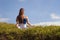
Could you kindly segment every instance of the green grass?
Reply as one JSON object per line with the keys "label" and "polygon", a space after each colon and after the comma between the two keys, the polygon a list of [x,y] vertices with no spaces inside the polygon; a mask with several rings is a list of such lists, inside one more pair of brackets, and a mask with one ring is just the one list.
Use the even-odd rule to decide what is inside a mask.
{"label": "green grass", "polygon": [[48,26],[42,27],[44,26],[38,26],[26,29],[22,30],[17,28],[15,25],[16,24],[4,23],[0,23],[0,40],[60,40],[60,26]]}

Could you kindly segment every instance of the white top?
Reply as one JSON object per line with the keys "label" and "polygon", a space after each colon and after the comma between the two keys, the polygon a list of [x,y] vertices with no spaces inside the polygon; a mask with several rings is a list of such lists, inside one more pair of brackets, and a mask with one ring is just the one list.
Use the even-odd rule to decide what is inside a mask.
{"label": "white top", "polygon": [[25,24],[17,24],[17,27],[22,29],[23,28],[27,28],[27,25]]}

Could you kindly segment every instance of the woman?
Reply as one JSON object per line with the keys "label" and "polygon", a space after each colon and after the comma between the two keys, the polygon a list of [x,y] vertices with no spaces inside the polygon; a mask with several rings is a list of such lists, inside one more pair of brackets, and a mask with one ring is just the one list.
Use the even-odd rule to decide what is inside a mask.
{"label": "woman", "polygon": [[27,24],[31,26],[31,24],[29,22],[28,16],[25,16],[24,13],[24,9],[22,7],[19,11],[19,14],[16,19],[16,26],[19,28],[23,28],[21,29],[27,28]]}

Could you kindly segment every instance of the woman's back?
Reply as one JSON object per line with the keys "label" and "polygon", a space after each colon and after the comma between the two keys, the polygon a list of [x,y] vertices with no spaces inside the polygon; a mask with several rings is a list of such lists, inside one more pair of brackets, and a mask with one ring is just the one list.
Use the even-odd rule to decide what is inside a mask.
{"label": "woman's back", "polygon": [[26,28],[27,27],[26,23],[27,25],[27,17],[25,15],[23,18],[23,22],[18,24],[17,27],[20,28]]}

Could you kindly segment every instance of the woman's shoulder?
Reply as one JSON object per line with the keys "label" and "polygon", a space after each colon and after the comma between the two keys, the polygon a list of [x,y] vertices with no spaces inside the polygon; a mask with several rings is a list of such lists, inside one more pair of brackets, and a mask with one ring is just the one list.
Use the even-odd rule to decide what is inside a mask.
{"label": "woman's shoulder", "polygon": [[28,16],[26,16],[24,17],[28,19]]}

